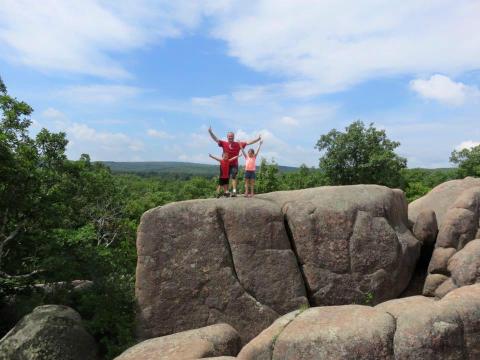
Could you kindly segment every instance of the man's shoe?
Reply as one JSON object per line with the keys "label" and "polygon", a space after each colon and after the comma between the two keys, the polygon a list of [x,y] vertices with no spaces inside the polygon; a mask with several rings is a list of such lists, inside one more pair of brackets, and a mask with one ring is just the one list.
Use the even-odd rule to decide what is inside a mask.
{"label": "man's shoe", "polygon": [[236,192],[234,192],[231,194],[232,197],[236,197],[237,196]]}

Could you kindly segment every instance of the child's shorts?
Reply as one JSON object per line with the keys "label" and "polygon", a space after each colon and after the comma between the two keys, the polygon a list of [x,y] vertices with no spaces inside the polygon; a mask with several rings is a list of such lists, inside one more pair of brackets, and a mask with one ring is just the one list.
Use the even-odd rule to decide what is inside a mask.
{"label": "child's shorts", "polygon": [[229,183],[229,178],[219,178],[219,185],[228,185]]}
{"label": "child's shorts", "polygon": [[255,171],[245,171],[245,179],[254,180],[255,180],[256,174],[255,176]]}

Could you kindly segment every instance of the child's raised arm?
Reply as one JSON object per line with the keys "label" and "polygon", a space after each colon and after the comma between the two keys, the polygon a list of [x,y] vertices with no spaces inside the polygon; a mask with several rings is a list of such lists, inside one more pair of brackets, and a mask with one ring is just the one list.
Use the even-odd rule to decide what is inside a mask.
{"label": "child's raised arm", "polygon": [[243,154],[244,157],[247,158],[247,156],[245,152],[243,147],[242,146],[241,150]]}
{"label": "child's raised arm", "polygon": [[210,154],[209,153],[209,157],[218,161],[221,162],[221,159],[218,158]]}
{"label": "child's raised arm", "polygon": [[263,140],[261,140],[258,146],[256,153],[255,152],[255,157],[257,157],[259,153],[261,147],[263,143]]}

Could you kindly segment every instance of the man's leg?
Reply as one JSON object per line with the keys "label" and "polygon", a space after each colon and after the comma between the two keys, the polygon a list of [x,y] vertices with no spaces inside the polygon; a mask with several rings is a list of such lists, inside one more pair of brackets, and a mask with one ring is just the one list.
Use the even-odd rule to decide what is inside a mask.
{"label": "man's leg", "polygon": [[236,196],[237,178],[238,170],[238,166],[231,166],[230,169],[230,175],[232,179],[232,185],[233,191],[232,196]]}

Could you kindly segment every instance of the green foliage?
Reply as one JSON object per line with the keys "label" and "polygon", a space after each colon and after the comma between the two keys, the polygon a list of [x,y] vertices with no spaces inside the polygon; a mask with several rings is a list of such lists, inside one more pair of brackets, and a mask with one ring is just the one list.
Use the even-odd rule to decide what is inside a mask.
{"label": "green foliage", "polygon": [[444,182],[457,178],[457,173],[456,169],[403,169],[401,173],[405,183],[405,190],[408,203],[424,195],[436,186]]}
{"label": "green foliage", "polygon": [[309,168],[306,165],[302,164],[298,170],[298,171],[282,174],[281,181],[281,190],[289,190],[302,189],[328,185],[327,179],[325,175],[317,169]]}
{"label": "green foliage", "polygon": [[[218,165],[212,165],[183,162],[170,162],[166,161],[152,162],[111,162],[107,161],[102,163],[111,169],[114,174],[134,174],[143,177],[149,177],[160,178],[168,180],[188,180],[194,177],[202,177],[210,179],[218,175]],[[298,170],[295,167],[279,166],[279,171],[282,173],[292,172]]]}
{"label": "green foliage", "polygon": [[110,275],[96,280],[92,289],[80,293],[75,300],[76,307],[82,315],[88,331],[95,336],[98,340],[103,356],[109,359],[113,358],[135,343],[134,330],[134,326],[135,316],[132,310],[135,306],[134,295],[134,278],[132,274],[119,276],[115,274]]}
{"label": "green foliage", "polygon": [[310,308],[310,306],[307,302],[307,304],[304,304],[300,305],[299,310],[298,308],[299,312],[300,313],[301,313],[305,311]]}
{"label": "green foliage", "polygon": [[369,292],[365,294],[364,303],[364,305],[371,306],[373,305],[374,297],[373,293],[371,292]]}
{"label": "green foliage", "polygon": [[279,173],[278,165],[274,161],[270,164],[265,160],[267,159],[262,158],[260,166],[257,172],[256,177],[255,192],[260,193],[264,193],[269,192],[276,191],[280,189]]}
{"label": "green foliage", "polygon": [[360,121],[356,121],[347,127],[345,132],[341,132],[334,129],[327,134],[321,136],[316,145],[317,150],[326,152],[320,158],[319,168],[324,173],[330,184],[335,185],[364,184],[379,184],[394,187],[402,187],[401,169],[406,168],[406,160],[393,152],[401,144],[388,139],[384,130],[377,130],[371,123],[368,128]]}
{"label": "green foliage", "polygon": [[[31,107],[9,96],[4,85],[0,82],[0,260],[0,305],[14,302],[15,311],[11,311],[13,322],[36,306],[46,303],[59,303],[72,306],[79,310],[94,335],[100,341],[102,354],[111,359],[133,340],[134,299],[133,294],[133,277],[136,262],[135,237],[139,216],[152,203],[135,204],[137,197],[128,188],[129,184],[113,176],[108,168],[101,164],[91,163],[88,155],[82,155],[79,161],[68,161],[65,154],[67,140],[64,133],[53,133],[43,128],[33,139],[29,134]],[[91,279],[95,285],[88,297],[74,298],[71,291],[61,291],[56,288],[53,293],[39,290],[39,284],[67,284],[76,279]]]}
{"label": "green foliage", "polygon": [[451,153],[450,162],[458,165],[458,174],[461,179],[467,176],[473,176],[480,177],[480,145],[476,146],[471,148],[467,148],[460,150],[455,150]]}

